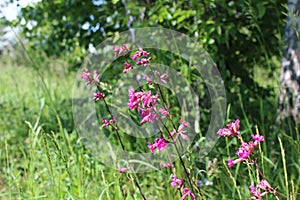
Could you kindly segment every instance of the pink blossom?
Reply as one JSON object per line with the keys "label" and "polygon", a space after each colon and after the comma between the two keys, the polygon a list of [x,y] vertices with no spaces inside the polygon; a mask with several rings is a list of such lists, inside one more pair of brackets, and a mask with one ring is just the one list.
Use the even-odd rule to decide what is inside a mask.
{"label": "pink blossom", "polygon": [[169,168],[173,168],[173,165],[168,163],[160,163],[161,168],[162,167]]}
{"label": "pink blossom", "polygon": [[166,84],[168,82],[164,79],[168,78],[168,74],[166,73],[165,73],[161,75],[160,76],[160,72],[157,72],[157,74],[159,78],[162,83]]}
{"label": "pink blossom", "polygon": [[114,46],[112,46],[113,52],[114,50],[114,56],[116,57],[121,56],[125,56],[130,50],[128,49],[126,44],[121,44],[123,45],[119,48],[118,48]]}
{"label": "pink blossom", "polygon": [[260,142],[264,141],[264,136],[262,136],[258,134],[254,135],[253,133],[252,136],[252,137],[255,141]]}
{"label": "pink blossom", "polygon": [[249,143],[243,142],[241,145],[238,149],[236,153],[236,154],[239,158],[233,161],[232,162],[231,158],[229,159],[228,160],[228,165],[229,167],[234,165],[247,159],[255,149],[258,145],[259,141],[255,140],[253,143],[253,141],[247,142]]}
{"label": "pink blossom", "polygon": [[[263,195],[264,196],[269,192],[273,193],[273,189],[274,190],[268,182],[264,179],[255,187],[252,185],[249,186],[250,192],[253,196],[250,198],[247,199],[262,200]],[[261,193],[259,190],[259,188],[265,190],[265,192]]]}
{"label": "pink blossom", "polygon": [[102,123],[102,127],[105,127],[110,125],[110,122],[107,120],[103,118],[102,121],[103,125]]}
{"label": "pink blossom", "polygon": [[99,92],[93,93],[93,99],[96,101],[100,101],[98,100],[104,99],[105,96],[106,95],[102,93],[98,91]]}
{"label": "pink blossom", "polygon": [[158,94],[154,95],[151,95],[151,91],[150,89],[147,93],[145,92],[135,92],[134,89],[129,89],[129,103],[128,105],[130,109],[132,109],[137,108],[139,112],[140,110],[140,103],[142,102],[143,107],[146,108],[152,107],[156,105],[157,97],[158,99]]}
{"label": "pink blossom", "polygon": [[153,151],[157,148],[158,151],[160,151],[164,149],[167,145],[167,144],[163,138],[157,138],[154,140],[154,144],[149,143],[151,142],[146,143],[148,144],[148,147],[153,154],[155,152]]}
{"label": "pink blossom", "polygon": [[226,125],[227,128],[231,130],[231,131],[237,135],[241,134],[240,133],[239,131],[240,125],[240,120],[238,119],[233,122]]}
{"label": "pink blossom", "polygon": [[153,141],[157,144],[157,148],[159,152],[160,151],[164,149],[167,145],[167,144],[164,139],[160,138],[157,138]]}
{"label": "pink blossom", "polygon": [[87,85],[95,84],[99,82],[99,76],[97,72],[95,70],[93,76],[93,78],[91,75],[89,71],[86,67],[83,68],[83,72],[80,76],[80,78],[81,78],[87,81],[86,84]]}
{"label": "pink blossom", "polygon": [[134,89],[129,89],[129,103],[128,105],[130,109],[138,108],[138,110],[140,109],[140,105],[139,105],[142,99],[142,97],[146,94],[143,92],[135,92]]}
{"label": "pink blossom", "polygon": [[143,107],[148,108],[146,107],[151,107],[156,106],[156,102],[158,97],[158,94],[154,95],[156,96],[150,94],[152,94],[151,90],[150,89],[147,94],[145,92],[144,94],[141,98],[141,99],[143,102]]}
{"label": "pink blossom", "polygon": [[190,196],[192,200],[196,200],[196,198],[195,194],[191,192],[188,188],[184,188],[182,192],[183,196],[179,199],[181,200],[185,200],[187,196]]}
{"label": "pink blossom", "polygon": [[148,52],[143,50],[140,46],[139,49],[139,50],[135,52],[136,53],[132,56],[132,60],[135,60],[143,56],[146,57],[150,54]]}
{"label": "pink blossom", "polygon": [[176,133],[177,135],[175,139],[176,140],[178,136],[180,136],[183,138],[181,139],[188,140],[187,131],[185,128],[189,128],[190,127],[188,123],[181,119],[180,120],[180,127],[179,125],[178,130],[173,129],[173,131],[169,134],[168,138],[173,138]]}
{"label": "pink blossom", "polygon": [[230,156],[228,159],[228,167],[231,168],[234,164]]}
{"label": "pink blossom", "polygon": [[188,136],[186,134],[187,132],[184,128],[186,127],[182,124],[181,124],[178,129],[177,134],[181,136],[184,140],[188,140]]}
{"label": "pink blossom", "polygon": [[251,153],[254,149],[254,145],[253,147],[252,143],[248,143],[250,144],[244,142],[244,144],[243,142],[236,153],[237,157],[238,155],[239,157],[244,159],[248,158]]}
{"label": "pink blossom", "polygon": [[162,119],[167,118],[171,117],[170,116],[170,114],[167,109],[161,108],[160,107],[159,111],[162,115]]}
{"label": "pink blossom", "polygon": [[241,158],[240,158],[233,160],[232,160],[230,156],[228,159],[228,167],[230,168],[234,165],[243,161],[245,159]]}
{"label": "pink blossom", "polygon": [[156,143],[152,144],[149,142],[147,142],[148,146],[148,147],[152,153],[154,153],[154,149],[155,151],[157,145],[155,144]]}
{"label": "pink blossom", "polygon": [[125,172],[130,170],[128,167],[126,168],[122,168],[118,169],[118,172],[121,173]]}
{"label": "pink blossom", "polygon": [[266,191],[269,191],[273,189],[269,183],[268,184],[267,180],[264,179],[256,186]]}
{"label": "pink blossom", "polygon": [[259,200],[263,199],[261,197],[261,194],[257,188],[256,188],[252,185],[249,186],[250,192],[255,198],[255,199]]}
{"label": "pink blossom", "polygon": [[180,190],[182,187],[185,181],[182,179],[177,178],[175,173],[173,176],[173,177],[171,185],[172,187],[176,187],[177,185],[177,189]]}
{"label": "pink blossom", "polygon": [[147,122],[155,122],[153,121],[158,120],[158,116],[157,114],[152,107],[148,108],[146,110],[142,110],[141,116],[143,117],[143,118],[140,123],[141,124],[143,124]]}
{"label": "pink blossom", "polygon": [[221,136],[226,137],[235,136],[235,135],[230,129],[226,128],[221,128],[223,129],[219,129],[217,133],[219,136],[220,137]]}
{"label": "pink blossom", "polygon": [[217,133],[219,136],[220,138],[220,136],[227,137],[232,137],[240,134],[239,130],[240,126],[239,123],[240,125],[240,120],[238,119],[233,122],[226,125],[227,128],[219,129]]}
{"label": "pink blossom", "polygon": [[177,133],[176,129],[173,129],[173,130],[168,136],[169,139],[175,137],[173,136]]}
{"label": "pink blossom", "polygon": [[186,122],[184,120],[180,119],[180,124],[184,126],[185,127],[190,128],[190,125]]}
{"label": "pink blossom", "polygon": [[133,69],[131,64],[130,64],[127,62],[124,63],[124,68],[122,73],[125,73],[132,70]]}
{"label": "pink blossom", "polygon": [[112,119],[108,120],[107,120],[103,118],[102,119],[102,127],[105,127],[111,125],[111,124],[116,122],[116,119],[114,115],[112,115]]}
{"label": "pink blossom", "polygon": [[153,84],[153,80],[147,76],[144,76],[143,79],[146,80],[149,85]]}
{"label": "pink blossom", "polygon": [[140,60],[136,61],[136,64],[139,65],[145,66],[145,67],[149,65],[150,61],[152,58],[150,57],[148,58],[141,58]]}

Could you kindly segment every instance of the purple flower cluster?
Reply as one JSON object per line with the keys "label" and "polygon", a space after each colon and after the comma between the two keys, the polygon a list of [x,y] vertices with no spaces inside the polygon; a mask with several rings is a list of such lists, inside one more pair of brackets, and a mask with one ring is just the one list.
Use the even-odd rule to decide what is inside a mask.
{"label": "purple flower cluster", "polygon": [[[249,186],[250,192],[252,195],[252,197],[251,198],[247,198],[247,200],[262,200],[262,197],[266,195],[268,193],[273,193],[273,194],[275,193],[275,189],[271,187],[271,185],[267,182],[268,181],[264,179],[255,187],[252,185]],[[259,190],[261,189],[265,191],[261,193]]]}

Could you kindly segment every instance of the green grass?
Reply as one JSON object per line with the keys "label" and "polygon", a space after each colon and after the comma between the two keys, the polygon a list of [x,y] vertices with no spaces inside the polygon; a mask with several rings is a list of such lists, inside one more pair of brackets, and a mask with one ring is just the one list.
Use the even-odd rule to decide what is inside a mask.
{"label": "green grass", "polygon": [[[122,174],[102,164],[101,160],[93,155],[83,145],[80,138],[74,129],[71,102],[75,73],[65,71],[61,63],[53,62],[49,70],[41,70],[40,75],[35,69],[11,64],[1,65],[0,88],[0,132],[0,199],[137,199],[141,199],[137,189],[132,180],[132,175],[126,173]],[[271,105],[264,104],[266,100],[261,100],[259,117],[255,120],[247,116],[247,106],[240,98],[234,106],[240,108],[243,114],[239,117],[229,109],[228,118],[240,117],[242,123],[241,128],[243,137],[250,138],[250,134],[256,131],[256,124],[260,133],[265,136],[266,140],[260,147],[258,158],[259,165],[271,185],[276,188],[282,199],[290,199],[295,200],[299,198],[300,170],[299,142],[286,135],[285,131],[275,124],[271,107],[276,107],[276,97],[270,98]],[[253,169],[242,163],[229,169],[227,167],[227,157],[234,154],[239,144],[234,140],[221,138],[213,150],[202,161],[196,150],[188,154],[190,159],[190,168],[193,175],[202,174],[214,183],[212,186],[204,186],[200,188],[207,199],[245,199],[250,196],[248,188],[250,184],[257,184],[257,175]],[[150,199],[180,199],[180,194],[170,186],[172,175],[167,169],[137,175],[138,180],[145,195]],[[217,158],[217,162],[212,174],[208,176],[209,169],[206,165],[208,161]],[[264,199],[275,199],[271,194]],[[177,161],[175,165],[180,169],[180,165]]]}

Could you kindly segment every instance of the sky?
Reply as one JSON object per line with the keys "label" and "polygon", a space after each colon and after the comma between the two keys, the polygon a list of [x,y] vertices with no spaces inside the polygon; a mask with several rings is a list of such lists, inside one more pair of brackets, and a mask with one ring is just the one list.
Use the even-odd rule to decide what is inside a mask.
{"label": "sky", "polygon": [[[7,6],[5,2],[10,1],[8,0],[0,0],[0,17],[4,15],[6,19],[11,20],[9,21],[16,19],[16,17],[21,8],[26,6],[30,3],[35,3],[41,0],[22,0],[16,1],[13,3],[9,3]],[[17,4],[21,5],[18,8]]]}

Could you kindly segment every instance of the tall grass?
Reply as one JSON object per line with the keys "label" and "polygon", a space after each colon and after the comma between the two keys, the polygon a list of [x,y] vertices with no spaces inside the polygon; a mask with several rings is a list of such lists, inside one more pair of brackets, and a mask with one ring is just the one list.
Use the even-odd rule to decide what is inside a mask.
{"label": "tall grass", "polygon": [[[64,63],[46,58],[35,64],[39,69],[26,66],[17,66],[11,63],[1,65],[0,88],[0,134],[0,199],[137,199],[141,199],[136,187],[132,182],[132,174],[119,174],[116,170],[105,166],[99,158],[93,156],[89,150],[85,148],[73,125],[71,101],[72,96],[70,88],[73,86],[76,74],[67,71]],[[276,188],[282,199],[299,199],[300,173],[299,140],[295,139],[287,134],[285,128],[275,123],[276,117],[277,96],[272,96],[267,99],[259,99],[259,112],[256,117],[247,115],[248,105],[243,98],[243,91],[237,89],[238,97],[235,105],[228,105],[227,122],[240,117],[242,135],[249,135],[258,132],[265,136],[265,140],[260,147],[258,155],[260,167],[270,183]],[[195,181],[207,179],[214,184],[200,187],[206,199],[245,199],[251,196],[248,187],[257,180],[257,175],[250,170],[241,163],[234,167],[229,169],[226,162],[227,157],[235,153],[237,141],[221,138],[211,152],[202,160],[197,153],[197,149],[189,149],[189,161],[194,168],[199,171],[199,175]],[[148,199],[179,199],[181,194],[174,192],[170,185],[172,177],[166,168],[143,174],[136,174],[142,189]],[[264,77],[258,74],[257,81],[263,85],[273,85],[273,81],[265,81]],[[207,162],[216,158],[217,162],[210,175],[208,171],[212,169],[207,166]],[[275,199],[270,194],[264,199]],[[269,60],[269,62],[278,64],[278,60]],[[178,160],[175,165],[180,167]]]}

